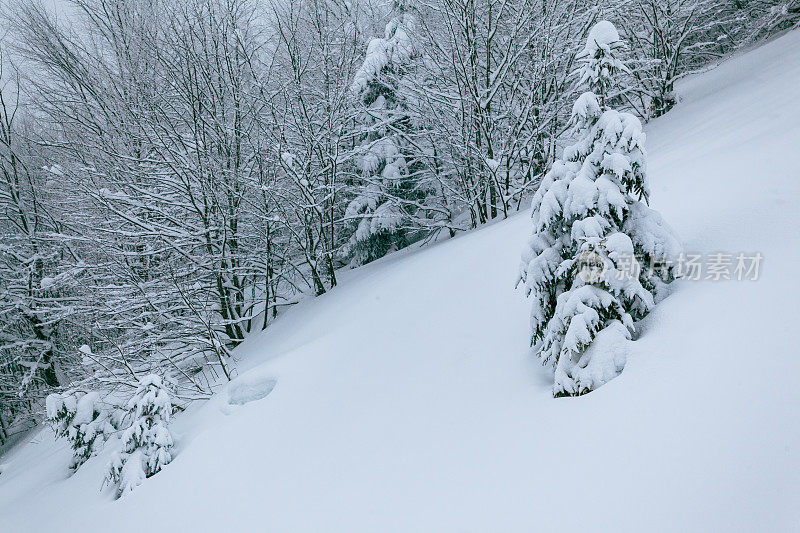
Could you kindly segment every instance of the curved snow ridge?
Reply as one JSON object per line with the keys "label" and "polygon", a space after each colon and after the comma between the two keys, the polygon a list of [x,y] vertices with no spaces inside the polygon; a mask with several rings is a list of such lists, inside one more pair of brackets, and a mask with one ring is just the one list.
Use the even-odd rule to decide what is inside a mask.
{"label": "curved snow ridge", "polygon": [[227,401],[228,405],[235,405],[240,406],[255,401],[263,399],[272,392],[277,382],[274,378],[250,372],[248,375],[239,377],[230,382],[226,387]]}

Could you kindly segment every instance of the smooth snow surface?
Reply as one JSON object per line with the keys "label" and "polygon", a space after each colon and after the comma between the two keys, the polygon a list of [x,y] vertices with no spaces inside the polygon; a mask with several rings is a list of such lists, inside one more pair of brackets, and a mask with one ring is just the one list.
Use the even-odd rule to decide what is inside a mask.
{"label": "smooth snow surface", "polygon": [[176,437],[175,460],[119,502],[99,490],[109,453],[91,459],[68,479],[69,451],[46,430],[5,457],[0,478],[0,532],[222,531],[641,532],[780,532],[800,530],[800,352],[797,341],[800,245],[800,32],[794,32],[679,85],[680,105],[647,128],[653,205],[682,236],[687,252],[762,252],[762,278],[755,282],[680,282],[643,325],[640,339],[629,344],[628,364],[620,377],[585,397],[553,400],[552,378],[527,349],[529,302],[512,286],[531,222],[525,214],[413,254],[403,254],[358,270],[342,287],[297,307],[238,351],[241,386],[232,383],[213,399],[177,417],[172,428]]}

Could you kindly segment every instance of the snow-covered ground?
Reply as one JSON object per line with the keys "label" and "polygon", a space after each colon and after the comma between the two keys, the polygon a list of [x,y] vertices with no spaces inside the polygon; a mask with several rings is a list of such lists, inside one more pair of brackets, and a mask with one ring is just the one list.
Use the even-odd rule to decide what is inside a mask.
{"label": "snow-covered ground", "polygon": [[529,228],[526,214],[414,253],[408,253],[362,268],[331,293],[297,307],[238,351],[240,376],[213,399],[176,418],[177,456],[170,466],[118,502],[99,487],[109,457],[95,457],[67,478],[68,450],[45,430],[3,458],[0,479],[0,531],[316,531],[615,531],[800,531],[800,350],[797,345],[800,256],[800,32],[794,32],[680,85],[681,104],[647,127],[653,204],[681,235],[689,252],[760,252],[764,257],[759,281],[677,282],[674,293],[643,323],[640,339],[631,344],[627,367],[621,376],[587,397],[554,400],[551,395],[552,379],[528,349],[528,301],[513,288],[520,254]]}

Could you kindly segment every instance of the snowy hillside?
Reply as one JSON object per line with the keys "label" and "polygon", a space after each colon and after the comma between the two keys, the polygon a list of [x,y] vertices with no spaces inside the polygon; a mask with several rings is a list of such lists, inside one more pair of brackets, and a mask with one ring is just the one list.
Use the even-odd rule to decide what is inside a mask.
{"label": "snowy hillside", "polygon": [[70,451],[45,429],[2,459],[0,479],[0,531],[560,531],[800,531],[800,355],[795,338],[800,281],[798,147],[800,143],[800,32],[796,31],[679,85],[680,105],[647,127],[652,203],[678,231],[688,252],[764,255],[758,281],[679,281],[672,294],[645,320],[622,375],[587,397],[552,399],[552,378],[528,349],[528,300],[513,285],[530,222],[526,213],[421,251],[400,254],[358,270],[336,289],[289,312],[263,334],[251,338],[238,350],[239,376],[209,402],[195,404],[172,424],[177,442],[174,462],[119,502],[99,487],[109,459],[107,452],[89,460],[73,477],[66,477]]}

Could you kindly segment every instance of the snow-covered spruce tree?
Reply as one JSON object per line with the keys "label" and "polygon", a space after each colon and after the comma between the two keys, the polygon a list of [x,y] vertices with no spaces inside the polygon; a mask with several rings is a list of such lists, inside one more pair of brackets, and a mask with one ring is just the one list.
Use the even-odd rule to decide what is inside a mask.
{"label": "snow-covered spruce tree", "polygon": [[351,89],[363,107],[364,143],[358,148],[361,177],[356,184],[354,196],[346,209],[345,218],[353,221],[352,234],[342,250],[342,255],[350,259],[353,265],[367,263],[408,244],[408,231],[418,204],[426,196],[415,176],[421,172],[409,141],[413,131],[413,120],[408,108],[406,85],[410,82],[413,63],[419,56],[411,36],[414,30],[415,18],[397,1],[394,6],[394,16],[386,26],[384,37],[370,40],[363,64],[356,73]]}
{"label": "snow-covered spruce tree", "polygon": [[138,389],[128,404],[129,415],[132,420],[131,426],[125,430],[122,437],[123,445],[122,453],[115,453],[110,464],[108,479],[117,485],[117,495],[121,496],[135,489],[145,479],[157,473],[172,460],[173,439],[169,429],[169,424],[173,406],[170,394],[159,376],[149,375],[140,380]]}
{"label": "snow-covered spruce tree", "polygon": [[572,114],[578,140],[567,148],[544,177],[533,199],[533,233],[523,254],[520,276],[533,300],[531,319],[532,343],[544,363],[554,366],[554,393],[555,397],[580,395],[594,390],[619,374],[625,365],[625,341],[631,340],[635,321],[645,316],[663,293],[663,286],[674,278],[669,260],[680,253],[680,244],[658,213],[645,206],[649,194],[646,183],[645,137],[639,119],[629,113],[612,109],[616,87],[615,76],[626,69],[620,57],[623,45],[613,24],[602,20],[591,29],[585,47],[579,54],[579,86],[587,90],[575,102]]}
{"label": "snow-covered spruce tree", "polygon": [[68,439],[73,450],[73,457],[69,466],[71,470],[76,470],[93,455],[95,455],[105,441],[106,437],[113,429],[107,414],[100,407],[98,394],[94,392],[87,393],[75,393],[51,394],[47,396],[46,401],[47,417],[53,428],[57,437]]}

